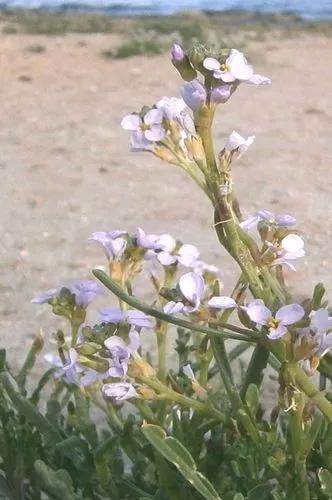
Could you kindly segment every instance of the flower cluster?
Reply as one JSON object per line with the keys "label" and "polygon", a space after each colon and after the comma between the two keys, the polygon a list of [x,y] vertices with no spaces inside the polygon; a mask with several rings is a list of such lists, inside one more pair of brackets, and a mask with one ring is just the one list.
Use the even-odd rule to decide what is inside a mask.
{"label": "flower cluster", "polygon": [[[177,241],[169,234],[149,234],[139,227],[133,235],[125,230],[97,231],[90,236],[89,241],[100,245],[107,259],[109,276],[132,295],[133,280],[147,265],[157,296],[155,306],[159,313],[166,314],[171,321],[174,315],[184,315],[196,324],[221,325],[224,317],[231,318],[235,316],[251,332],[262,336],[266,342],[293,342],[301,360],[312,368],[332,348],[331,322],[326,307],[314,307],[313,303],[292,303],[285,292],[283,273],[283,265],[295,270],[293,262],[305,255],[304,242],[296,228],[297,220],[290,214],[275,214],[264,208],[243,221],[234,196],[230,197],[232,183],[230,169],[232,161],[241,157],[254,142],[255,136],[245,138],[235,131],[230,134],[217,159],[201,129],[210,125],[216,105],[226,103],[241,84],[266,85],[271,83],[270,79],[256,73],[240,51],[233,49],[224,49],[217,53],[200,46],[186,52],[178,45],[173,45],[170,59],[185,81],[181,91],[181,97],[162,97],[151,108],[144,106],[141,111],[126,115],[121,122],[122,128],[131,132],[131,145],[133,150],[148,150],[164,160],[185,169],[211,199],[217,215],[226,213],[226,220],[216,221],[216,230],[225,247],[240,265],[242,272],[242,288],[235,288],[232,294],[221,296],[220,269],[204,262],[197,247]],[[142,311],[127,307],[120,299],[118,307],[106,307],[99,311],[97,324],[91,327],[86,324],[86,309],[95,297],[103,293],[104,289],[93,280],[75,281],[66,288],[49,290],[32,301],[39,304],[49,303],[55,312],[70,320],[73,332],[71,345],[67,344],[63,335],[57,338],[59,357],[47,357],[55,367],[56,376],[61,377],[68,383],[83,385],[102,382],[104,396],[120,401],[140,396],[140,389],[130,367],[143,361],[140,335],[141,329],[158,330],[160,323]],[[191,368],[188,364],[182,371],[191,381],[195,392],[202,391]],[[251,275],[242,265],[243,254],[254,261]],[[260,248],[251,234],[252,229],[256,229],[262,241]],[[235,232],[238,238],[233,248],[226,237]],[[233,224],[230,234],[222,225],[227,223]],[[238,259],[236,253],[240,245],[244,251]],[[157,275],[155,269],[164,270]],[[186,273],[177,276],[184,268]]]}

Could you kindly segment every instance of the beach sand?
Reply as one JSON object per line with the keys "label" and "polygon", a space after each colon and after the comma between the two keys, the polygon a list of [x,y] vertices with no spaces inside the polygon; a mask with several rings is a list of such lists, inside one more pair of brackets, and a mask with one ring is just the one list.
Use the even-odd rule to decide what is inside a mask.
{"label": "beach sand", "polygon": [[[166,55],[115,60],[102,58],[100,53],[117,43],[116,36],[99,34],[58,36],[0,35],[0,59],[1,75],[0,145],[1,195],[0,204],[1,252],[1,347],[6,347],[13,366],[24,355],[33,335],[41,328],[49,335],[59,322],[51,316],[48,306],[31,305],[30,300],[36,293],[78,278],[88,278],[92,267],[105,263],[101,250],[86,242],[91,232],[99,230],[126,229],[133,232],[138,225],[152,232],[169,232],[186,243],[193,243],[199,247],[205,260],[221,267],[227,294],[238,271],[220,248],[213,230],[211,207],[197,187],[180,171],[147,154],[129,153],[128,135],[119,125],[122,115],[138,109],[142,104],[153,104],[161,95],[179,95],[180,79]],[[236,189],[244,214],[249,215],[261,208],[294,214],[305,236],[307,257],[297,263],[298,273],[286,273],[294,292],[302,297],[310,294],[316,281],[324,281],[332,295],[331,255],[332,222],[331,193],[332,183],[331,165],[332,157],[331,127],[332,123],[331,78],[332,39],[319,34],[304,33],[285,39],[269,38],[247,42],[247,50],[258,71],[272,77],[272,87],[256,88],[243,84],[229,102],[218,110],[215,128],[216,147],[221,149],[228,134],[234,129],[244,135],[256,135],[256,141],[250,150],[234,167]],[[111,302],[107,295],[95,307]],[[40,44],[45,50],[30,49]],[[145,296],[141,286],[138,294]]]}

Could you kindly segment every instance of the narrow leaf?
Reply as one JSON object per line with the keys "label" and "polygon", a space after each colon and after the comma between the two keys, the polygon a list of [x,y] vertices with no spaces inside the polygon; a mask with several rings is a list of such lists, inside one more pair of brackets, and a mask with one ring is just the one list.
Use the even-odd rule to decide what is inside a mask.
{"label": "narrow leaf", "polygon": [[175,438],[167,436],[163,429],[157,426],[149,424],[142,425],[142,432],[155,449],[174,465],[187,481],[207,500],[222,500],[208,479],[199,472],[197,470],[196,464],[188,450],[178,441]]}

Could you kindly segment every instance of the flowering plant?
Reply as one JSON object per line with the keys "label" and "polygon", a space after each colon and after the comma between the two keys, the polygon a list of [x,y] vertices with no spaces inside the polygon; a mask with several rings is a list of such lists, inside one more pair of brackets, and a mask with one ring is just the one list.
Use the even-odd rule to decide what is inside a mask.
{"label": "flowering plant", "polygon": [[[332,325],[322,283],[316,286],[311,297],[299,302],[293,298],[285,280],[284,268],[295,270],[294,263],[305,255],[304,243],[295,218],[287,214],[276,214],[264,209],[244,219],[233,187],[232,166],[248,149],[255,139],[252,135],[246,139],[233,130],[219,154],[215,155],[212,128],[214,115],[218,107],[231,99],[242,83],[258,86],[270,85],[270,79],[255,72],[242,53],[235,49],[218,51],[198,45],[186,52],[176,44],[171,51],[172,63],[183,78],[182,97],[163,97],[156,104],[123,117],[122,127],[131,132],[132,151],[146,151],[186,171],[212,203],[216,236],[240,269],[233,290],[224,291],[219,268],[204,262],[196,246],[174,239],[170,234],[147,234],[140,227],[133,235],[124,230],[98,231],[88,239],[103,250],[107,265],[92,272],[97,280],[80,281],[47,291],[32,300],[37,304],[48,304],[55,314],[67,319],[69,331],[58,330],[53,337],[58,352],[44,355],[50,366],[33,390],[26,388],[26,379],[43,344],[41,336],[36,338],[21,370],[14,376],[2,351],[0,381],[1,445],[0,486],[6,498],[41,498],[41,491],[53,498],[102,499],[179,499],[185,494],[190,499],[330,499],[332,488],[332,405],[327,387],[332,375],[332,364],[328,353],[332,346]],[[271,411],[265,407],[260,392],[268,364],[278,375],[273,377],[278,394]],[[119,302],[103,309],[94,323],[87,321],[87,309],[92,301],[109,289]],[[135,295],[138,275],[145,279],[155,298],[144,301]],[[252,351],[249,363],[240,376],[234,369],[234,361],[248,349]],[[54,386],[45,412],[39,397],[52,378]],[[152,339],[156,339],[156,357],[151,351]]]}

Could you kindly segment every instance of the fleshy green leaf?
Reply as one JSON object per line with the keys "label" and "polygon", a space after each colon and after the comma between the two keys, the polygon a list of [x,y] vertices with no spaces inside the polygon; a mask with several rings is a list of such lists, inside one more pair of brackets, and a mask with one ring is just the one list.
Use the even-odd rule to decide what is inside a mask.
{"label": "fleshy green leaf", "polygon": [[329,499],[331,499],[332,497],[332,474],[326,469],[321,468],[318,472],[318,476],[321,484],[321,490],[324,495]]}
{"label": "fleshy green leaf", "polygon": [[221,498],[206,477],[201,474],[197,469],[196,465],[191,455],[183,445],[173,437],[168,437],[161,427],[149,424],[144,424],[142,427],[142,432],[155,449],[174,465],[189,483],[207,500],[221,500]]}
{"label": "fleshy green leaf", "polygon": [[69,475],[65,470],[61,470],[55,471],[50,468],[41,460],[37,460],[34,465],[36,477],[41,486],[43,490],[53,498],[61,500],[73,500],[75,497],[72,481]]}
{"label": "fleshy green leaf", "polygon": [[259,392],[258,387],[254,384],[250,384],[246,392],[245,398],[246,400],[247,405],[253,417],[255,417],[256,414],[259,406]]}

